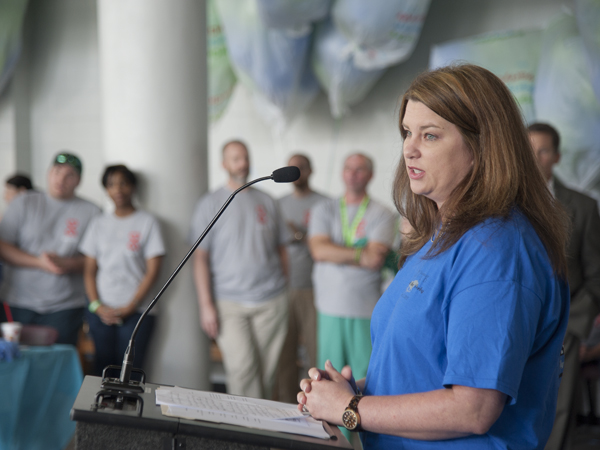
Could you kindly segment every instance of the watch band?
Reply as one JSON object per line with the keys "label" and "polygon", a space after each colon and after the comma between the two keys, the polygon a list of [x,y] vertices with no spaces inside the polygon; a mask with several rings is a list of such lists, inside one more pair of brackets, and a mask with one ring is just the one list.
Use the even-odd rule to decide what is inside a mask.
{"label": "watch band", "polygon": [[359,401],[363,398],[363,394],[359,394],[352,397],[352,398],[348,406],[343,413],[342,420],[344,427],[351,431],[360,430],[361,420],[360,415],[358,411],[358,405]]}

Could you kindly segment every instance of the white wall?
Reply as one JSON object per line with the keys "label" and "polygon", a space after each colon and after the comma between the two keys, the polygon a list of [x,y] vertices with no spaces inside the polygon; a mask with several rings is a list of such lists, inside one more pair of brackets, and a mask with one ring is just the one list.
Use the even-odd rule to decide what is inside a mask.
{"label": "white wall", "polygon": [[14,126],[15,122],[15,111],[14,96],[12,90],[7,89],[0,98],[0,180],[4,180],[13,173],[16,166],[16,131]]}
{"label": "white wall", "polygon": [[30,122],[32,166],[31,172],[37,186],[45,187],[46,173],[53,157],[60,149],[68,149],[82,157],[84,168],[79,194],[100,204],[103,195],[99,185],[99,175],[104,163],[102,154],[101,111],[101,99],[99,85],[98,47],[95,0],[45,0],[31,2],[27,17],[30,34],[28,38]]}
{"label": "white wall", "polygon": [[[556,0],[452,0],[433,0],[418,45],[409,60],[388,70],[365,101],[353,109],[348,116],[336,122],[331,116],[325,94],[321,94],[304,115],[296,119],[282,136],[274,136],[254,111],[250,96],[239,83],[223,117],[209,128],[209,149],[210,187],[214,188],[224,182],[226,176],[220,166],[220,153],[222,144],[232,138],[240,138],[249,144],[253,160],[252,176],[269,175],[273,169],[286,163],[289,154],[300,149],[313,159],[313,187],[327,194],[336,195],[342,194],[341,169],[344,155],[356,150],[366,151],[375,159],[375,177],[370,189],[373,196],[393,207],[391,189],[395,168],[401,149],[401,140],[397,128],[399,98],[415,76],[427,68],[431,46],[448,41],[488,32],[544,26],[561,9],[563,2]],[[264,183],[260,187],[277,196],[287,193],[290,187]]]}

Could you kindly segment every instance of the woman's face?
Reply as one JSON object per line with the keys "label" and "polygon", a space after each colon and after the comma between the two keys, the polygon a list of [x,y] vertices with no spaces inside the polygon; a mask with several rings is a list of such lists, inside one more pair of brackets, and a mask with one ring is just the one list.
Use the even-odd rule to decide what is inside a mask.
{"label": "woman's face", "polygon": [[125,177],[121,172],[115,172],[108,177],[106,189],[109,196],[117,208],[131,206],[134,187]]}
{"label": "woman's face", "polygon": [[473,164],[473,158],[457,127],[435,113],[422,103],[409,100],[401,126],[405,131],[406,135],[403,146],[403,153],[410,182],[410,186],[413,193],[424,196],[436,202],[439,209],[448,198],[452,192],[470,171]]}

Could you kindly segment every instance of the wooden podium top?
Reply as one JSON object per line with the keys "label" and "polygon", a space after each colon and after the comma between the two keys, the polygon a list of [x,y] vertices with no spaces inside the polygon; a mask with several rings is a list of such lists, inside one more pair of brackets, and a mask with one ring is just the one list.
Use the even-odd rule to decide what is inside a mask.
{"label": "wooden podium top", "polygon": [[71,411],[71,419],[75,421],[113,426],[128,427],[140,430],[160,431],[184,436],[197,437],[269,447],[304,450],[319,449],[325,450],[338,449],[352,449],[352,447],[341,433],[337,427],[324,424],[331,438],[327,440],[300,435],[276,432],[225,424],[189,420],[163,416],[160,409],[156,404],[155,389],[161,385],[145,383],[145,392],[139,395],[142,399],[140,408],[136,409],[133,403],[125,406],[124,410],[116,410],[109,408],[98,409],[94,407],[97,394],[101,388],[101,377],[86,376]]}

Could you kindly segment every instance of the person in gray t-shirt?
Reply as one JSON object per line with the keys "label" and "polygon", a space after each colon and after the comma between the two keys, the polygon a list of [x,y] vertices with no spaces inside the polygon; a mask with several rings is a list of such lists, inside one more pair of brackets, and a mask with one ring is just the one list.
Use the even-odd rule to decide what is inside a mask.
{"label": "person in gray t-shirt", "polygon": [[[275,373],[287,327],[287,295],[284,265],[287,259],[284,245],[288,240],[286,227],[280,216],[277,204],[269,195],[251,188],[240,192],[195,252],[193,257],[195,281],[200,309],[200,320],[202,328],[209,337],[216,340],[222,353],[227,379],[227,391],[232,394],[269,398],[274,380]],[[249,171],[249,158],[246,146],[237,140],[223,146],[223,166],[229,175],[228,183],[223,187],[203,197],[198,203],[191,223],[190,242],[194,242],[233,191],[245,184]]]}
{"label": "person in gray t-shirt", "polygon": [[312,172],[310,160],[304,155],[296,154],[289,159],[288,165],[298,167],[301,173],[300,178],[293,183],[294,191],[279,200],[280,210],[290,233],[290,239],[287,243],[286,248],[289,259],[290,285],[290,294],[288,330],[280,360],[276,385],[276,395],[277,400],[291,403],[295,402],[299,384],[298,371],[298,348],[301,343],[305,351],[307,365],[306,370],[316,365],[316,312],[311,278],[312,274],[313,262],[307,243],[306,235],[309,222],[311,208],[320,202],[329,198],[312,190],[309,185],[309,178]]}
{"label": "person in gray t-shirt", "polygon": [[[120,365],[132,334],[140,318],[152,299],[151,290],[158,276],[165,249],[158,222],[150,213],[135,208],[132,200],[137,184],[136,175],[123,165],[114,165],[106,168],[102,178],[102,183],[115,206],[114,212],[97,216],[91,221],[79,248],[85,256],[84,273],[85,288],[90,302],[86,316],[95,347],[95,374],[100,376],[107,365]],[[136,348],[133,364],[136,368],[142,367],[147,348],[155,323],[155,307],[140,324],[136,336]]]}
{"label": "person in gray t-shirt", "polygon": [[346,192],[341,198],[323,201],[312,209],[309,230],[309,246],[315,262],[313,277],[316,305],[318,313],[318,366],[323,369],[325,361],[329,358],[335,367],[351,366],[356,377],[365,377],[371,351],[370,336],[370,318],[374,307],[381,294],[381,269],[394,240],[397,229],[396,216],[381,204],[368,196],[366,189],[373,175],[372,161],[366,155],[354,154],[347,157],[344,164],[343,175]]}
{"label": "person in gray t-shirt", "polygon": [[78,330],[81,325],[86,302],[81,272],[84,258],[78,251],[78,246],[89,221],[100,212],[99,208],[91,203],[75,196],[75,190],[80,182],[82,166],[78,157],[67,153],[61,153],[56,156],[48,173],[48,193],[28,192],[15,199],[8,207],[0,225],[0,257],[12,266],[8,277],[4,280],[1,297],[9,303],[14,319],[25,324],[33,323],[52,326],[59,331],[58,342],[76,344]]}

